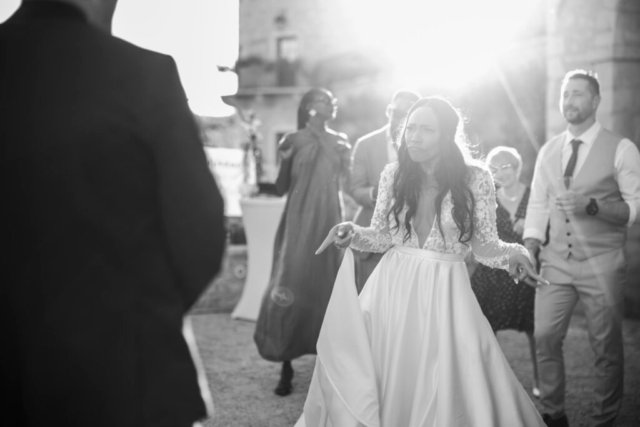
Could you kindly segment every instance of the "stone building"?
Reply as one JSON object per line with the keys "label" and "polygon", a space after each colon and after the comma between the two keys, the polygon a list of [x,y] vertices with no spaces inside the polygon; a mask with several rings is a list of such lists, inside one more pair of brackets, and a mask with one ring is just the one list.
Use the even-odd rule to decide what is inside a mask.
{"label": "stone building", "polygon": [[224,98],[226,102],[242,110],[252,110],[260,122],[260,147],[263,157],[264,173],[261,179],[265,181],[274,181],[277,170],[277,143],[283,135],[296,129],[296,113],[300,97],[312,86],[322,86],[341,93],[341,82],[347,81],[352,85],[355,77],[363,76],[367,77],[375,66],[358,46],[355,35],[350,33],[353,26],[348,24],[350,17],[343,13],[344,8],[336,7],[340,0],[240,0],[240,53],[235,68],[239,78],[239,88],[236,95]]}

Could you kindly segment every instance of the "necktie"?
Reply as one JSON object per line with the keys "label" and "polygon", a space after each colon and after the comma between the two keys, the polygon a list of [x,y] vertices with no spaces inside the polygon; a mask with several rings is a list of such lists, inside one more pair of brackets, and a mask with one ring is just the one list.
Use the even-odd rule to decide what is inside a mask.
{"label": "necktie", "polygon": [[572,146],[572,153],[567,164],[566,168],[564,172],[564,177],[572,177],[577,161],[577,156],[579,147],[582,142],[581,140],[574,139],[570,142]]}

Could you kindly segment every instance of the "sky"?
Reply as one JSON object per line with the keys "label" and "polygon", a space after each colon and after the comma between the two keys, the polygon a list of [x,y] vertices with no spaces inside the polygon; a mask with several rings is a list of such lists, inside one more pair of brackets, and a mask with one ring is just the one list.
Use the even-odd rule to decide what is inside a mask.
{"label": "sky", "polygon": [[[222,102],[221,96],[234,94],[237,90],[237,76],[233,73],[222,73],[217,70],[217,65],[234,66],[238,53],[238,0],[119,0],[113,22],[113,34],[142,47],[171,55],[176,60],[183,85],[187,94],[191,108],[196,114],[218,117],[233,114],[233,109]],[[4,22],[19,6],[21,0],[0,0],[0,22]]]}
{"label": "sky", "polygon": [[[351,16],[355,34],[372,46],[395,67],[395,80],[393,86],[420,87],[427,81],[444,88],[458,88],[472,80],[477,80],[493,69],[498,59],[520,54],[517,48],[517,36],[531,24],[531,19],[542,4],[542,0],[401,0],[386,1],[366,0],[345,0],[341,5],[345,10],[346,16]],[[366,19],[362,19],[362,10],[366,10]]]}
{"label": "sky", "polygon": [[4,22],[17,8],[21,2],[18,0],[2,0],[0,3],[0,22]]}

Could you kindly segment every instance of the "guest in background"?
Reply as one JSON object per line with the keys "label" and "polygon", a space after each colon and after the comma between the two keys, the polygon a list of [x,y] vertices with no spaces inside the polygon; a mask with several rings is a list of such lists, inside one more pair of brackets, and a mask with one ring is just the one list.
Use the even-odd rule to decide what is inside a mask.
{"label": "guest in background", "polygon": [[[624,281],[626,272],[625,247],[628,226],[633,225],[640,207],[640,153],[633,142],[604,128],[595,117],[601,99],[599,83],[595,74],[584,70],[574,70],[565,74],[560,93],[560,109],[568,125],[566,131],[548,141],[539,152],[535,167],[525,225],[524,242],[533,255],[540,255],[541,273],[552,285],[538,290],[535,299],[535,335],[540,375],[541,404],[547,426],[562,427],[569,425],[565,410],[565,376],[563,354],[563,343],[575,305],[580,301],[584,310],[590,342],[595,355],[596,383],[593,388],[594,404],[589,426],[613,426],[621,406],[623,393],[623,343],[622,330]],[[549,237],[548,245],[542,246],[547,229]]]}
{"label": "guest in background", "polygon": [[342,256],[342,250],[333,248],[320,256],[315,256],[314,252],[334,224],[342,220],[341,186],[348,173],[350,149],[346,136],[329,128],[327,123],[336,117],[338,103],[331,93],[324,89],[313,88],[302,97],[298,110],[298,131],[285,136],[279,145],[280,167],[275,185],[281,195],[288,194],[286,205],[275,237],[274,256],[270,281],[264,296],[256,326],[254,337],[259,352],[265,359],[282,363],[280,380],[274,392],[282,396],[290,394],[292,387],[293,370],[291,360],[303,355],[316,353],[316,343],[324,314]]}
{"label": "guest in background", "polygon": [[[397,153],[401,129],[411,105],[419,99],[419,94],[405,89],[395,92],[386,109],[386,114],[388,122],[385,126],[362,137],[356,141],[351,159],[349,193],[359,205],[353,221],[357,225],[366,227],[370,224],[376,201],[380,176],[381,172],[388,163],[397,160]],[[354,251],[356,274],[356,286],[359,293],[367,279],[383,255],[378,253]]]}
{"label": "guest in background", "polygon": [[[533,335],[535,289],[523,283],[514,283],[513,279],[506,271],[479,264],[475,269],[471,278],[471,285],[480,305],[494,332],[511,329],[525,333],[529,341],[533,370],[533,395],[539,396],[535,343]],[[498,187],[496,214],[497,231],[500,239],[506,242],[522,244],[522,237],[526,209],[531,189],[519,180],[522,167],[522,158],[516,149],[504,146],[499,146],[492,149],[487,155],[486,162]]]}
{"label": "guest in background", "polygon": [[[66,426],[127,427],[190,426],[211,410],[208,387],[199,388],[198,374],[183,331],[183,318],[219,270],[225,243],[223,200],[208,168],[196,125],[171,57],[143,49],[112,36],[109,31],[116,0],[27,0],[0,28],[0,90],[3,202],[3,244],[11,250],[4,252],[0,304],[3,343],[0,386],[3,390],[1,418],[3,426]],[[203,372],[199,384],[207,385]]]}

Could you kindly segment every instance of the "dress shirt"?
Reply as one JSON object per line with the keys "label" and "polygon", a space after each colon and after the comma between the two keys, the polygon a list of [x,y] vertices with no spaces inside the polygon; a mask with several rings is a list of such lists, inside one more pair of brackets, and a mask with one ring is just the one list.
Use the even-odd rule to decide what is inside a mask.
{"label": "dress shirt", "polygon": [[[640,153],[634,143],[624,137],[617,146],[614,159],[615,177],[622,197],[629,207],[629,219],[627,225],[631,226],[635,221],[640,208]],[[553,202],[548,200],[546,188],[550,183],[546,182],[539,170],[544,165],[536,161],[534,177],[539,177],[532,182],[530,197],[525,225],[524,238],[533,238],[544,241],[546,229],[549,217],[549,204]],[[564,132],[562,151],[562,170],[565,170],[572,152],[571,140],[576,139],[583,141],[578,151],[577,160],[573,175],[577,175],[582,167],[597,136],[602,127],[600,123],[595,122],[589,129],[578,136],[573,135],[568,130]],[[543,146],[538,156],[541,157],[547,147]]]}

